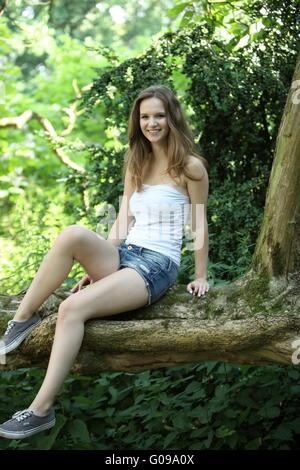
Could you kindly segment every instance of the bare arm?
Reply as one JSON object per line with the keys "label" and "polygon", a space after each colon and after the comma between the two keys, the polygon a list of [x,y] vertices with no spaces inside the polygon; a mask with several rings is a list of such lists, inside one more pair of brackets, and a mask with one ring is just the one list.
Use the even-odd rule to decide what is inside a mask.
{"label": "bare arm", "polygon": [[192,174],[202,179],[199,180],[192,180],[187,177],[187,187],[191,203],[192,229],[194,244],[195,272],[195,280],[189,283],[187,287],[188,292],[200,296],[209,290],[209,285],[206,280],[207,274],[208,250],[208,227],[206,213],[209,183],[207,172],[202,162],[195,157],[192,157],[187,168]]}

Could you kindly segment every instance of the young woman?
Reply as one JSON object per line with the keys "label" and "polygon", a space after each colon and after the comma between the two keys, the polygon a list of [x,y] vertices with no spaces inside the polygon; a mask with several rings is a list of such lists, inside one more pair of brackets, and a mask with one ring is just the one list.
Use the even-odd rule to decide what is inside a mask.
{"label": "young woman", "polygon": [[[75,225],[69,226],[60,233],[54,245],[45,257],[36,275],[0,343],[0,354],[7,353],[17,347],[41,321],[37,311],[46,299],[61,285],[68,275],[75,259],[83,266],[87,274],[72,290],[73,294],[61,303],[59,307],[54,340],[46,376],[36,397],[26,410],[15,413],[11,419],[0,425],[0,436],[13,439],[21,439],[50,428],[55,424],[54,400],[71,368],[82,344],[85,322],[90,319],[116,314],[149,305],[161,298],[175,281],[180,263],[183,230],[187,212],[182,209],[190,206],[191,223],[194,242],[201,233],[201,243],[195,243],[195,279],[187,285],[187,291],[199,297],[207,292],[209,287],[206,277],[208,253],[208,234],[206,216],[206,206],[208,194],[208,176],[206,168],[206,160],[195,154],[192,135],[187,125],[179,102],[170,89],[164,86],[151,86],[140,93],[133,105],[129,121],[129,149],[126,156],[123,173],[124,179],[124,192],[118,216],[109,233],[107,240],[87,228]],[[205,216],[198,217],[200,209]]]}

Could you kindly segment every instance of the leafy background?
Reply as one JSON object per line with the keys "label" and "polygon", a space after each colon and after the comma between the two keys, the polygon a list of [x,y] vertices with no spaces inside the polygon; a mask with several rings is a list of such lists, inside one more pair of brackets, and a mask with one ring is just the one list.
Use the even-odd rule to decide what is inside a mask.
{"label": "leafy background", "polygon": [[[0,294],[15,294],[28,287],[43,257],[60,231],[67,225],[75,223],[106,232],[108,228],[104,207],[110,203],[117,212],[123,187],[121,173],[124,153],[127,147],[126,129],[130,107],[137,93],[150,84],[161,83],[171,87],[181,100],[199,149],[209,162],[210,186],[208,217],[210,239],[209,280],[211,285],[230,283],[249,268],[260,224],[279,125],[299,48],[299,10],[295,0],[239,1],[221,2],[201,0],[193,2],[151,0],[135,1],[75,2],[53,1],[48,4],[18,0],[7,5],[0,19],[0,243]],[[257,366],[205,363],[133,374],[117,373],[91,377],[69,376],[57,400],[57,425],[53,430],[22,442],[1,440],[0,449],[298,449],[299,423],[297,416],[299,371],[294,367]],[[21,369],[0,374],[0,420],[27,406],[40,386],[45,371],[37,369]],[[29,109],[50,121],[57,134],[55,138],[48,135],[38,119],[32,119],[19,129],[1,126],[1,117],[15,117]],[[178,283],[186,283],[193,278],[193,253],[188,250],[184,239]],[[85,171],[79,173],[57,158],[56,151],[61,151]],[[71,108],[74,104],[77,115],[71,132],[63,134],[69,123],[66,108]],[[81,266],[75,265],[64,286],[69,288],[82,273]]]}

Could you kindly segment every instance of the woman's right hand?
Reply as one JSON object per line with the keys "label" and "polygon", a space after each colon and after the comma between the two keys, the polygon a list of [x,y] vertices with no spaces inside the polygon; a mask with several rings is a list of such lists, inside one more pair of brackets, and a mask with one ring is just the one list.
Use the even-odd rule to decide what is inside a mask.
{"label": "woman's right hand", "polygon": [[94,283],[93,282],[93,281],[89,275],[86,275],[71,289],[71,293],[73,293],[77,292],[81,290],[83,286]]}

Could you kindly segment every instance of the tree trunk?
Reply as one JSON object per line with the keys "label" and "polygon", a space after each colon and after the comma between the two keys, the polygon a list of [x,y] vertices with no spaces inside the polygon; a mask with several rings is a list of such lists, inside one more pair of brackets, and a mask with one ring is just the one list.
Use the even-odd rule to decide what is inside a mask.
{"label": "tree trunk", "polygon": [[300,55],[299,55],[290,90],[284,111],[277,139],[276,155],[272,167],[266,199],[264,216],[253,259],[253,269],[263,271],[271,276],[283,276],[288,277],[300,271],[300,132],[300,102],[296,88],[300,86]]}
{"label": "tree trunk", "polygon": [[[142,370],[196,362],[217,361],[236,363],[297,365],[300,361],[300,208],[300,137],[297,131],[300,127],[300,104],[295,89],[300,83],[300,60],[299,56],[279,131],[276,150],[268,188],[263,222],[250,269],[247,274],[229,285],[214,287],[202,298],[193,297],[186,292],[186,286],[174,285],[162,299],[151,306],[104,319],[87,321],[83,345],[73,368],[74,372],[92,375],[104,371],[116,371],[137,372]],[[58,289],[41,308],[44,319],[20,347],[2,359],[2,369],[35,366],[46,367],[53,340],[58,304],[70,294]],[[4,331],[8,320],[12,317],[22,297],[18,296],[0,296],[0,306],[3,314],[0,318],[0,335]]]}

